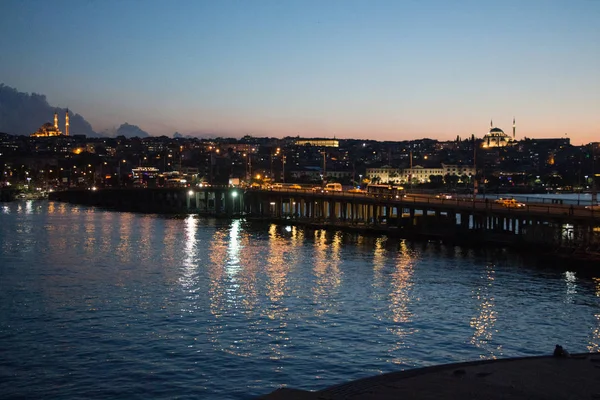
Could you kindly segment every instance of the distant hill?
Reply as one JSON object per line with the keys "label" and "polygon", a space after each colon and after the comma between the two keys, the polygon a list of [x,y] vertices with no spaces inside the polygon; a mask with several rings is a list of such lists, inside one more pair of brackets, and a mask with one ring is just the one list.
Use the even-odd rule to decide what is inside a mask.
{"label": "distant hill", "polygon": [[[47,122],[53,122],[55,112],[59,112],[59,128],[64,132],[65,115],[66,109],[52,106],[48,103],[45,95],[33,93],[24,93],[0,83],[0,131],[16,135],[28,135],[34,132],[43,124]],[[70,117],[70,135],[83,134],[89,136],[98,136],[90,124],[80,115],[69,109]]]}

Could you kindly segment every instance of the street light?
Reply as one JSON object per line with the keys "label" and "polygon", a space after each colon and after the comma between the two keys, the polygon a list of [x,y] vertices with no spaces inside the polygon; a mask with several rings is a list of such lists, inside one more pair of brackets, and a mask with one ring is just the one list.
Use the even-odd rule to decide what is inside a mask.
{"label": "street light", "polygon": [[237,191],[233,191],[231,192],[232,200],[232,213],[235,213],[236,211],[236,199],[238,195],[238,193]]}

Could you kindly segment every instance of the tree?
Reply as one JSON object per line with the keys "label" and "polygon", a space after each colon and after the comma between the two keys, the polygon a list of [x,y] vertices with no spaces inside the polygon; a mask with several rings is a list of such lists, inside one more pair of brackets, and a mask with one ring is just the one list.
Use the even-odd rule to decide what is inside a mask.
{"label": "tree", "polygon": [[431,175],[430,174],[429,179],[433,187],[439,187],[443,185],[444,181],[444,177],[441,175]]}
{"label": "tree", "polygon": [[456,175],[447,174],[444,176],[444,180],[447,186],[450,187],[456,187],[457,183],[458,183],[459,177]]}

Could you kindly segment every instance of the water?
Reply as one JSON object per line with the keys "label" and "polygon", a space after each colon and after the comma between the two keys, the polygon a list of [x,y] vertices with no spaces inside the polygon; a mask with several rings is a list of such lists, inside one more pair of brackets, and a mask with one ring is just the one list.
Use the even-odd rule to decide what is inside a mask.
{"label": "water", "polygon": [[29,201],[0,204],[0,397],[51,398],[252,398],[285,385],[296,388],[316,389],[380,373],[444,363],[502,357],[549,354],[558,342],[573,353],[600,350],[600,278],[585,278],[572,271],[539,268],[504,250],[488,251],[337,233],[187,217],[177,218],[112,212],[58,203]]}

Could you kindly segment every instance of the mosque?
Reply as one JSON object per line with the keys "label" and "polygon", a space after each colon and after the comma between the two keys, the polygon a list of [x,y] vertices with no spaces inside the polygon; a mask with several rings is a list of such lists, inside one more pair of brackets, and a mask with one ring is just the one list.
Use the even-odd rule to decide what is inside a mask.
{"label": "mosque", "polygon": [[[29,136],[33,137],[46,137],[63,136],[63,132],[59,130],[58,123],[58,114],[59,113],[55,112],[54,117],[54,124],[49,122],[45,123],[34,133]],[[69,136],[69,112],[67,108],[65,119],[65,129],[64,136]]]}
{"label": "mosque", "polygon": [[482,147],[485,148],[504,147],[513,145],[516,140],[516,127],[515,120],[513,117],[513,128],[512,137],[504,133],[505,132],[501,129],[493,126],[493,120],[490,124],[490,129],[488,133],[483,137],[483,142]]}

